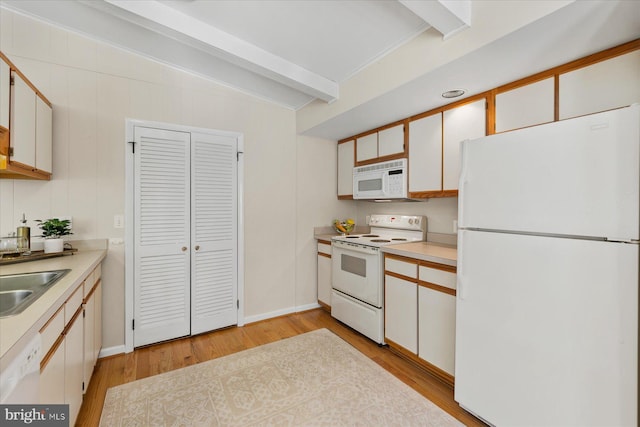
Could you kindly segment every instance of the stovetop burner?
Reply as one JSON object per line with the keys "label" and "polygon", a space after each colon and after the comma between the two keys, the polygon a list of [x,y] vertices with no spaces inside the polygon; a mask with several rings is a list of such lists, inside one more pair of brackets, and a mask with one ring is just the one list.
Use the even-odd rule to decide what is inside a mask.
{"label": "stovetop burner", "polygon": [[389,244],[417,241],[424,240],[426,236],[426,218],[421,216],[383,215],[373,214],[368,219],[366,224],[372,227],[367,234],[359,234],[335,236],[331,239],[336,242],[341,242],[363,246],[369,246],[378,248]]}

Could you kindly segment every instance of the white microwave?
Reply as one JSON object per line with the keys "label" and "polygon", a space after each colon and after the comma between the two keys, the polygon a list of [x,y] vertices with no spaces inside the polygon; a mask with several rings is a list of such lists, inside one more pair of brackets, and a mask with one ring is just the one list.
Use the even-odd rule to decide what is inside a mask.
{"label": "white microwave", "polygon": [[363,166],[354,167],[353,172],[353,199],[402,199],[407,198],[407,158],[400,159]]}

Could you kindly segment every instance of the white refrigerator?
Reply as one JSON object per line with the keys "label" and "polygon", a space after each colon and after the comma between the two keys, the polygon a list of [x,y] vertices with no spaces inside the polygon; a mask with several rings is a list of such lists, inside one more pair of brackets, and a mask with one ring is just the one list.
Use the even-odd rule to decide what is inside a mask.
{"label": "white refrigerator", "polygon": [[640,188],[640,105],[625,108],[466,141],[462,145],[462,164],[459,192],[458,273],[456,312],[455,399],[462,407],[495,426],[638,426],[638,344]]}

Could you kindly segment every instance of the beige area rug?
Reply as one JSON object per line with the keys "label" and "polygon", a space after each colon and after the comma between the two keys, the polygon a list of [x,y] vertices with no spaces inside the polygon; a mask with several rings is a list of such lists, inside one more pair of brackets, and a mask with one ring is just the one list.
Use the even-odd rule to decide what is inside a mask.
{"label": "beige area rug", "polygon": [[328,330],[321,329],[223,357],[111,388],[107,391],[100,426],[371,426],[462,426],[458,421]]}

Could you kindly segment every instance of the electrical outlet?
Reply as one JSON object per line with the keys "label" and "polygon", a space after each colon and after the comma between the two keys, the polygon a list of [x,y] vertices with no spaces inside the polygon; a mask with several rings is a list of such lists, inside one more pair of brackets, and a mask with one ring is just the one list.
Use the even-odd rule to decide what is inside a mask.
{"label": "electrical outlet", "polygon": [[115,215],[114,218],[114,228],[124,228],[124,216],[122,215]]}

